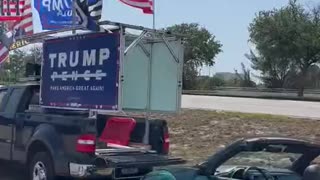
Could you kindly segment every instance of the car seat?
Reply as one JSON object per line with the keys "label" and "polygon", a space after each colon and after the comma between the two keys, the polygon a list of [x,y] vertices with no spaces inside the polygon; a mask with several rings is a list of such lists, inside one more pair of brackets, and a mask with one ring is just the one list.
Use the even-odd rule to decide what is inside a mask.
{"label": "car seat", "polygon": [[313,164],[315,165],[311,165],[306,168],[303,175],[302,180],[320,180],[320,165],[319,165]]}

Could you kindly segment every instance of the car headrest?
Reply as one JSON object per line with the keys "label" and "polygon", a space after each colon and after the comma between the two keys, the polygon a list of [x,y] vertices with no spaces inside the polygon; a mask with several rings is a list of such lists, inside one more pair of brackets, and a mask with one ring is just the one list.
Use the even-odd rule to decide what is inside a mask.
{"label": "car headrest", "polygon": [[320,165],[314,164],[315,165],[311,165],[306,168],[304,172],[302,180],[320,180]]}

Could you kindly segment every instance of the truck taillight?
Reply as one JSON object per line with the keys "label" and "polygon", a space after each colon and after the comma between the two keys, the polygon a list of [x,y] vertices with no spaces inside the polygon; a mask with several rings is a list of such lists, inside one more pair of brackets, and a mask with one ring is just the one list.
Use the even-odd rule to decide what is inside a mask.
{"label": "truck taillight", "polygon": [[84,134],[86,135],[82,135],[78,137],[76,146],[76,150],[77,152],[86,153],[94,153],[96,148],[96,139],[95,135],[89,134]]}
{"label": "truck taillight", "polygon": [[169,153],[170,145],[169,133],[167,131],[164,135],[164,137],[163,150],[164,154],[168,154]]}

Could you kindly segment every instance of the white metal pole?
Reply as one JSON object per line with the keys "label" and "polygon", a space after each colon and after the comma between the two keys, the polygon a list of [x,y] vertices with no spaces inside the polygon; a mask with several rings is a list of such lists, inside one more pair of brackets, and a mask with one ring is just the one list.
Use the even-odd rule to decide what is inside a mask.
{"label": "white metal pole", "polygon": [[152,94],[151,96],[152,88],[152,70],[153,50],[153,42],[151,42],[151,48],[150,55],[148,63],[148,79],[147,100],[146,119],[145,128],[145,132],[144,136],[143,141],[144,144],[149,145],[150,126],[150,119],[151,113],[152,109],[151,111]]}
{"label": "white metal pole", "polygon": [[[74,28],[76,24],[76,7],[75,6],[76,0],[73,0],[72,3],[72,27]],[[76,34],[76,29],[73,29],[72,32],[72,34]]]}
{"label": "white metal pole", "polygon": [[153,29],[156,29],[156,8],[155,10],[156,4],[156,0],[153,0],[153,4],[152,2],[153,6]]}
{"label": "white metal pole", "polygon": [[[148,98],[147,107],[145,129],[145,135],[144,133],[143,143],[145,144],[149,144],[150,126],[150,122],[149,122],[151,114],[152,109],[151,111],[152,94],[151,96],[152,88],[152,71],[153,53],[153,42],[151,42],[151,51],[148,64],[148,89],[147,94]],[[153,28],[155,31],[156,27],[156,9],[155,11],[156,4],[155,6],[156,0],[153,0],[153,4],[152,2],[153,8]]]}

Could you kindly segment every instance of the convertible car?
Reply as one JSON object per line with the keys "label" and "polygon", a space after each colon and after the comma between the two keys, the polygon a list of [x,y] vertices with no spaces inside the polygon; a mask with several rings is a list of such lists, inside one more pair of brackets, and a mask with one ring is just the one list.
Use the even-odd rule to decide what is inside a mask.
{"label": "convertible car", "polygon": [[319,144],[297,139],[274,137],[257,137],[259,138],[242,139],[235,142],[208,158],[204,163],[191,167],[180,167],[175,166],[158,169],[150,173],[143,178],[145,180],[320,180],[320,166],[316,165],[320,151],[320,144]]}

